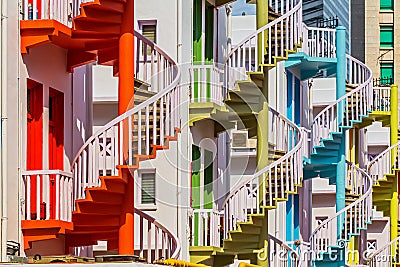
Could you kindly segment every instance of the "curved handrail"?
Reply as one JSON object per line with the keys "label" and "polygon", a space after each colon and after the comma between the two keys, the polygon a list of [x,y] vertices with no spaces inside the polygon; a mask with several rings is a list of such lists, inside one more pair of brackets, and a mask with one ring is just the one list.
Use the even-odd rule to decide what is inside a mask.
{"label": "curved handrail", "polygon": [[[312,256],[314,259],[320,256],[320,252],[327,252],[330,246],[339,246],[344,247],[349,234],[354,233],[365,227],[372,217],[372,187],[373,183],[372,179],[367,172],[361,169],[352,163],[346,162],[348,166],[348,177],[347,185],[352,187],[352,194],[361,194],[361,197],[332,216],[325,220],[314,230],[310,236],[311,251],[313,251]],[[336,230],[338,227],[337,223],[347,219],[347,215],[350,215],[350,226],[345,222],[339,238]]]}
{"label": "curved handrail", "polygon": [[[144,230],[143,219],[147,220],[150,224],[154,225],[154,230],[157,231],[154,236],[158,236],[158,231],[161,230],[162,249],[167,249],[167,251],[161,251],[165,255],[160,255],[165,259],[170,258],[174,259],[178,259],[181,247],[178,237],[153,217],[145,213],[139,209],[135,208],[133,212],[140,217],[139,226],[142,232]],[[141,255],[145,250],[150,250],[154,249],[155,251],[154,259],[148,262],[152,262],[159,259],[158,250],[158,244],[153,244],[154,246],[152,248],[151,244],[144,244],[144,240],[148,240],[148,238],[141,238],[140,243],[140,251]],[[148,225],[146,233],[151,234],[152,227]],[[165,248],[165,242],[167,242],[167,246]],[[145,249],[144,247],[145,245],[149,246]],[[156,242],[159,242],[159,239],[156,239]],[[152,255],[149,252],[148,255]]]}
{"label": "curved handrail", "polygon": [[[160,63],[154,72],[150,74],[149,81],[156,81],[151,85],[153,89],[161,89],[153,96],[109,122],[88,139],[80,149],[74,159],[71,165],[71,169],[74,174],[75,182],[75,199],[84,198],[85,194],[84,187],[98,186],[100,182],[97,175],[101,170],[104,176],[109,170],[114,176],[119,171],[114,167],[117,165],[124,165],[122,150],[124,128],[129,128],[129,131],[137,130],[137,150],[137,154],[149,154],[152,145],[164,145],[164,137],[174,135],[175,128],[179,128],[180,114],[177,108],[179,101],[179,94],[177,91],[181,76],[181,72],[175,61],[174,61],[162,50],[156,45],[136,31],[135,36],[139,37],[136,51],[144,51],[144,64],[140,64],[142,70],[137,72],[137,78],[143,78],[139,75],[147,76],[148,64],[154,67],[154,58],[147,63],[147,49],[151,48],[151,56],[155,55]],[[127,139],[129,148],[127,149],[128,159],[127,165],[132,165],[134,156],[133,145],[133,138],[131,134],[126,134],[125,138]],[[145,128],[146,143],[142,145],[142,131],[138,131],[139,127]],[[152,115],[155,119],[158,115],[159,120],[153,120],[153,125],[149,125],[149,116]],[[133,117],[138,116],[138,125],[133,125]],[[136,62],[140,60],[141,54],[136,54]],[[111,166],[107,166],[107,161],[111,161]],[[102,151],[102,155],[99,155],[98,151]],[[149,143],[151,138],[153,138],[153,142]],[[142,121],[142,116],[147,116]],[[111,139],[111,145],[107,139]],[[158,126],[161,130],[156,130]],[[159,135],[159,141],[156,140]]]}
{"label": "curved handrail", "polygon": [[267,261],[265,252],[267,251],[268,257],[268,261],[271,266],[299,266],[300,261],[300,257],[297,251],[295,250],[285,242],[270,234],[268,236],[268,248],[266,247],[258,252],[258,260],[266,259]]}
{"label": "curved handrail", "polygon": [[[257,71],[259,64],[275,64],[275,57],[287,58],[287,52],[295,50],[295,45],[301,43],[302,31],[302,0],[274,0],[269,2],[271,7],[275,7],[275,11],[280,13],[281,16],[270,22],[245,38],[236,46],[228,54],[224,64],[226,88],[230,89],[234,88],[233,82],[247,79],[246,72],[253,71]],[[255,68],[252,68],[253,59]],[[267,47],[268,51],[264,51]],[[253,51],[253,46],[256,49]]]}
{"label": "curved handrail", "polygon": [[[86,188],[100,186],[101,182],[100,177],[108,175],[118,175],[118,165],[125,165],[136,166],[141,155],[150,156],[156,147],[165,145],[165,138],[175,135],[180,127],[179,100],[180,96],[179,87],[181,76],[181,71],[176,62],[165,52],[151,41],[135,31],[136,40],[135,57],[136,67],[135,78],[148,83],[150,93],[154,94],[143,102],[132,108],[105,125],[89,138],[79,150],[71,165],[74,180],[73,201],[86,198]],[[143,237],[141,241],[141,254],[144,250],[144,246],[147,246],[148,255],[153,255],[150,250],[154,249],[156,257],[161,248],[166,257],[177,258],[180,252],[180,246],[178,238],[152,217],[135,208],[135,213],[140,216],[141,228],[140,226],[141,236],[150,235],[151,225],[153,225],[156,232],[160,230],[163,238],[162,245],[158,247],[159,239],[158,232],[155,233],[150,244],[145,244]],[[148,231],[144,233],[143,220],[148,220]],[[165,241],[168,245],[165,249]]]}
{"label": "curved handrail", "polygon": [[[285,198],[285,193],[295,191],[295,186],[301,183],[302,169],[302,158],[304,138],[304,132],[298,126],[288,119],[271,108],[269,108],[270,116],[274,122],[272,131],[275,135],[273,137],[277,149],[287,153],[280,158],[234,187],[229,195],[224,202],[223,206],[225,221],[225,235],[227,236],[229,231],[236,229],[236,222],[243,222],[248,220],[247,214],[256,214],[260,213],[260,207],[265,206],[275,206],[275,198]],[[284,175],[281,178],[277,173],[278,167],[282,170],[290,173],[290,175]],[[281,183],[281,189],[277,190],[277,183]],[[268,184],[269,190],[265,191],[265,184]],[[241,199],[246,201],[235,201]],[[262,199],[261,203],[257,200]]]}
{"label": "curved handrail", "polygon": [[[387,148],[383,151],[377,156],[370,161],[367,167],[367,171],[370,172],[371,168],[376,164],[378,164],[384,160],[386,160],[385,164],[386,163],[391,164],[391,152],[392,150],[397,148],[398,150],[400,147],[400,141],[395,144]],[[389,171],[391,168],[391,166],[389,166],[388,169]],[[395,166],[392,167],[400,167],[397,165]],[[387,173],[382,173],[385,174],[389,174]],[[400,163],[396,163],[398,164]],[[387,157],[389,158],[386,158]]]}
{"label": "curved handrail", "polygon": [[[367,116],[369,111],[371,111],[372,103],[372,71],[365,64],[347,54],[347,79],[350,84],[359,84],[355,89],[347,93],[321,111],[314,119],[312,125],[312,138],[314,146],[319,145],[322,138],[327,138],[330,132],[342,132],[342,129],[338,126],[350,126],[353,121],[360,121],[363,116]],[[339,125],[337,118],[338,112],[343,112],[347,105],[348,101],[350,101],[357,104],[355,109],[351,109],[351,111],[343,120],[342,125]],[[339,111],[337,110],[341,104],[344,110]]]}
{"label": "curved handrail", "polygon": [[276,24],[281,22],[288,16],[296,12],[300,8],[302,7],[302,2],[301,0],[297,0],[296,6],[286,13],[284,14],[280,17],[274,20],[260,28],[256,31],[242,40],[239,44],[235,46],[227,56],[227,59],[225,60],[225,64],[227,63],[231,56],[241,48],[244,44],[248,42],[248,40],[253,38],[257,36],[259,34],[270,28]]}
{"label": "curved handrail", "polygon": [[174,88],[178,85],[181,77],[181,72],[180,68],[178,68],[176,63],[169,56],[169,55],[162,50],[155,44],[150,40],[143,36],[135,30],[135,37],[136,37],[145,42],[149,42],[149,46],[155,50],[163,54],[164,57],[170,61],[174,62],[174,67],[176,70],[176,75],[173,81],[164,89],[160,91],[160,93],[153,96],[121,115],[117,117],[102,127],[84,143],[78,152],[73,161],[71,165],[72,167],[76,162],[78,157],[89,144],[98,136],[103,132],[112,127],[121,121],[136,113],[150,104],[155,102],[168,93]]}
{"label": "curved handrail", "polygon": [[[400,260],[399,255],[392,255],[392,254],[395,250],[397,254],[400,248],[400,236],[388,243],[368,257],[367,262],[368,266],[378,266],[382,265],[387,267],[389,263],[393,263],[393,259],[397,259],[398,262]],[[385,256],[385,260],[380,259],[382,260],[378,261],[377,259],[379,255]],[[393,244],[395,248],[394,250],[393,248]],[[392,257],[395,256],[397,257]],[[387,260],[389,259],[390,261]]]}
{"label": "curved handrail", "polygon": [[285,242],[270,234],[268,236],[270,240],[272,240],[279,245],[289,252],[296,256],[297,257],[299,256],[298,252],[294,250],[290,245]]}

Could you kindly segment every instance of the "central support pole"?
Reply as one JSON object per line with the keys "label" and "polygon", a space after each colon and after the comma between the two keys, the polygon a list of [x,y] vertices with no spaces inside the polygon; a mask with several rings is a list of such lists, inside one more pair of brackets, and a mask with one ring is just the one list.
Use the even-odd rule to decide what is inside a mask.
{"label": "central support pole", "polygon": [[[336,82],[336,98],[338,99],[346,94],[346,50],[345,46],[346,34],[346,29],[340,26],[336,30],[337,67]],[[342,129],[342,140],[339,149],[339,160],[337,164],[336,183],[336,211],[338,212],[345,208],[345,202],[346,178],[347,174],[346,167],[346,133]],[[338,104],[337,111],[337,119],[339,127],[343,125],[343,119],[346,108],[343,102]],[[340,215],[337,220],[337,238],[338,240],[342,238],[342,233],[346,217]],[[339,260],[336,262],[337,266],[344,266],[345,264],[343,249],[341,250]]]}
{"label": "central support pole", "polygon": [[134,0],[127,0],[126,5],[125,12],[123,16],[123,20],[121,26],[121,35],[119,41],[119,77],[118,100],[118,114],[120,115],[126,112],[128,108],[131,100],[133,104],[134,90],[134,23]]}
{"label": "central support pole", "polygon": [[[268,1],[257,1],[256,6],[256,17],[257,29],[259,29],[268,24],[268,18],[269,6]],[[258,52],[257,50],[258,56],[258,62],[260,65],[263,61],[262,60],[266,52],[265,45],[269,43],[267,42],[268,38],[268,34],[265,34],[264,38],[264,42],[262,40],[262,36],[260,33],[258,37],[258,42],[257,47],[258,45]],[[261,45],[264,43],[264,47]]]}
{"label": "central support pole", "polygon": [[[126,112],[129,108],[133,107],[134,87],[134,4],[134,0],[127,0],[121,26],[121,35],[119,41],[119,69],[118,108],[118,114],[120,115]],[[121,256],[123,254],[134,255],[134,185],[133,176],[129,170],[130,169],[121,169],[123,178],[127,181],[125,194],[124,196],[120,221],[119,236],[118,252]],[[123,126],[123,136],[122,140],[123,146],[124,161],[127,159],[128,143],[128,130],[127,120],[125,120]],[[129,106],[131,102],[133,106]]]}

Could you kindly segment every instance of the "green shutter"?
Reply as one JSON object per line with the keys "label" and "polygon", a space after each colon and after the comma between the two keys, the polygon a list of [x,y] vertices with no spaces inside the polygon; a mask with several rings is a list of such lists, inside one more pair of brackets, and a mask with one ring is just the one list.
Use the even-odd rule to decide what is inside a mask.
{"label": "green shutter", "polygon": [[203,207],[206,209],[212,209],[213,207],[213,183],[214,179],[213,174],[214,169],[213,166],[214,155],[212,151],[205,149],[204,152],[204,168],[205,166],[204,175],[204,203]]}
{"label": "green shutter", "polygon": [[383,10],[394,10],[394,0],[380,0],[380,9]]}
{"label": "green shutter", "polygon": [[380,29],[380,46],[383,48],[392,48],[394,44],[394,33],[393,26],[381,26]]}
{"label": "green shutter", "polygon": [[381,79],[389,78],[393,78],[394,76],[394,64],[392,63],[381,63],[381,67],[380,72]]}
{"label": "green shutter", "polygon": [[191,187],[192,193],[192,200],[191,198],[192,203],[191,203],[193,208],[200,208],[200,179],[201,159],[201,154],[200,147],[196,146],[197,145],[192,145],[192,161],[191,165],[192,169],[192,189]]}
{"label": "green shutter", "polygon": [[142,185],[141,186],[141,203],[144,204],[155,204],[155,173],[142,173],[141,178]]}

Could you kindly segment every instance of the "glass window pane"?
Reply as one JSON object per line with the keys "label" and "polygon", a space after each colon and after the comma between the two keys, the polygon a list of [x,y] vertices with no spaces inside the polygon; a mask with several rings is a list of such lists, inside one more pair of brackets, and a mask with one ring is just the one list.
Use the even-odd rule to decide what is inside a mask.
{"label": "glass window pane", "polygon": [[383,10],[393,10],[394,8],[393,9],[394,4],[394,0],[380,0],[380,9]]}
{"label": "glass window pane", "polygon": [[142,182],[141,189],[141,203],[144,204],[155,204],[155,173],[142,173],[141,176],[141,184]]}
{"label": "glass window pane", "polygon": [[382,47],[389,48],[393,47],[394,41],[394,35],[393,26],[381,26],[380,31],[380,46]]}
{"label": "glass window pane", "polygon": [[393,78],[394,74],[394,64],[392,63],[381,63],[381,67],[380,72],[381,79],[389,78]]}

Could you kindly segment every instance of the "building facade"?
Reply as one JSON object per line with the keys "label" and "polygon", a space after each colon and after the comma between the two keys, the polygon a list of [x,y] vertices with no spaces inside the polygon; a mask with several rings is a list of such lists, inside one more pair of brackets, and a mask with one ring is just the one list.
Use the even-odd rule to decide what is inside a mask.
{"label": "building facade", "polygon": [[[224,0],[104,0],[67,2],[26,0],[19,3],[2,3],[1,66],[1,243],[2,261],[19,259],[17,253],[24,257],[66,255],[93,257],[102,254],[136,255],[146,264],[157,262],[174,266],[189,264],[195,266],[319,266],[376,265],[384,257],[389,258],[381,266],[397,265],[399,251],[398,222],[398,173],[399,169],[398,114],[398,89],[397,85],[373,87],[374,67],[347,54],[350,41],[348,24],[334,28],[305,26],[303,16],[318,16],[311,12],[310,1],[296,0],[247,1],[249,5],[256,5],[257,15],[231,18],[230,1]],[[322,2],[322,19],[338,14],[346,18],[347,4]],[[388,27],[390,10],[382,12],[382,27]],[[382,1],[380,9],[391,9],[390,1]]]}

